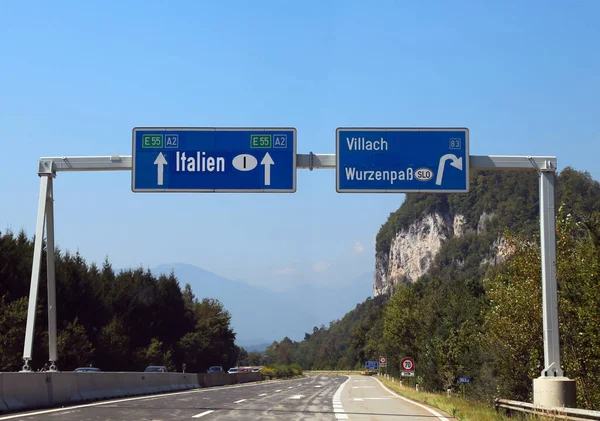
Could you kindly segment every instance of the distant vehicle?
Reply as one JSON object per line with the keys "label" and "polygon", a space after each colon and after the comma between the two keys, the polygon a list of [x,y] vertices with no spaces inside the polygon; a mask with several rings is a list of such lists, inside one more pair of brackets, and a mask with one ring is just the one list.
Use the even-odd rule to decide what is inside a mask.
{"label": "distant vehicle", "polygon": [[91,367],[80,367],[73,370],[76,372],[100,372],[100,370],[99,368]]}
{"label": "distant vehicle", "polygon": [[168,372],[167,368],[164,366],[148,366],[147,368],[146,366],[145,372]]}
{"label": "distant vehicle", "polygon": [[260,369],[258,368],[254,368],[253,367],[252,372],[260,372]]}
{"label": "distant vehicle", "polygon": [[221,366],[212,366],[208,369],[207,373],[222,373],[223,371],[223,367]]}
{"label": "distant vehicle", "polygon": [[230,368],[228,371],[229,374],[237,374],[238,372],[238,368]]}

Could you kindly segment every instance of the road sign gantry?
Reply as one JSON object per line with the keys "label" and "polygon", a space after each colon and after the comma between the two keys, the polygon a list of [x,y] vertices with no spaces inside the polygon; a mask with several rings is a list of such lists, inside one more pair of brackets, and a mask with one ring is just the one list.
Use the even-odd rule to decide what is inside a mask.
{"label": "road sign gantry", "polygon": [[[31,371],[34,330],[44,233],[47,228],[48,346],[52,370],[57,359],[56,312],[55,296],[53,180],[58,172],[132,170],[132,191],[167,191],[296,192],[296,168],[316,169],[321,168],[336,169],[336,190],[340,193],[468,192],[470,169],[487,170],[536,170],[539,174],[540,208],[540,239],[542,264],[544,367],[538,380],[561,378],[568,382],[561,365],[558,323],[556,269],[556,224],[554,201],[557,161],[555,156],[470,156],[467,129],[369,128],[365,129],[339,128],[336,132],[336,154],[296,154],[296,132],[293,128],[293,143],[288,137],[283,169],[270,151],[260,156],[258,150],[273,148],[274,135],[285,134],[278,128],[276,133],[267,129],[228,129],[247,133],[234,142],[232,133],[226,150],[220,150],[214,145],[204,150],[186,142],[171,128],[158,132],[140,132],[141,137],[134,136],[133,155],[41,157],[38,164],[40,187],[27,319],[23,352],[23,371]],[[230,175],[218,178],[200,177],[197,173],[214,173],[216,168],[229,169]],[[174,163],[177,174],[177,161],[189,174],[172,176]],[[253,177],[239,178],[244,173],[252,173]],[[196,152],[195,157],[188,155],[188,151]],[[147,150],[138,156],[138,149]],[[540,398],[534,393],[534,403]]]}

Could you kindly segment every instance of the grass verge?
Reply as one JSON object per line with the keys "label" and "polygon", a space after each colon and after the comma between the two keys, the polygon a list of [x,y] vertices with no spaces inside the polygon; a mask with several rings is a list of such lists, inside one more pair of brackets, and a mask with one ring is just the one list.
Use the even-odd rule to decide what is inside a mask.
{"label": "grass verge", "polygon": [[494,407],[484,402],[469,400],[464,400],[458,397],[447,397],[446,395],[426,392],[418,392],[411,388],[399,384],[396,379],[392,384],[391,380],[378,376],[377,379],[381,381],[386,387],[400,395],[410,399],[439,409],[457,420],[464,421],[502,421],[529,420],[550,420],[553,418],[540,417],[529,415],[514,414],[512,418],[496,412]]}

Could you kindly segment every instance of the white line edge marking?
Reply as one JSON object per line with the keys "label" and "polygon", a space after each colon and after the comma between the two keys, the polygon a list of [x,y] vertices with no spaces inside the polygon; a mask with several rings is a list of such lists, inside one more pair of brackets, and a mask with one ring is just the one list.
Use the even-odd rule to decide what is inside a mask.
{"label": "white line edge marking", "polygon": [[203,416],[207,415],[215,411],[213,410],[209,410],[207,411],[206,411],[202,413],[192,416],[192,418],[199,418]]}
{"label": "white line edge marking", "polygon": [[383,388],[391,394],[401,399],[420,407],[428,411],[438,418],[441,421],[449,421],[447,418],[430,408],[426,406],[399,395],[388,388],[378,379],[374,378]]}
{"label": "white line edge marking", "polygon": [[233,402],[237,404],[238,403],[240,403],[245,401],[248,399],[243,399]]}
{"label": "white line edge marking", "polygon": [[345,386],[351,379],[350,375],[346,381],[341,384],[336,391],[332,399],[333,408],[336,419],[349,419],[348,415],[344,413],[343,406],[341,402],[341,394]]}
{"label": "white line edge marking", "polygon": [[[35,416],[52,413],[72,411],[86,408],[132,401],[141,400],[146,400],[171,397],[184,394],[201,393],[217,390],[259,386],[265,384],[264,382],[260,382],[253,384],[244,384],[232,386],[220,386],[203,388],[201,387],[179,392],[170,392],[157,395],[155,394],[114,400],[69,406],[64,408],[57,408],[33,412],[21,413],[0,417],[0,421]],[[286,380],[276,380],[268,383],[278,383]],[[296,381],[294,380],[288,380],[286,381]]]}
{"label": "white line edge marking", "polygon": [[259,394],[259,396],[265,396],[268,394],[266,393],[261,393],[263,394]]}

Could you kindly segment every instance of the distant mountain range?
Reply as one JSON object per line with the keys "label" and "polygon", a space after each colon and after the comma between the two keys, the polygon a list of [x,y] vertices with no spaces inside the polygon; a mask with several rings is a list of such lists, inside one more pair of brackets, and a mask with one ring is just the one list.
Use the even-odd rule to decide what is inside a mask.
{"label": "distant mountain range", "polygon": [[323,324],[328,326],[330,322],[339,319],[368,297],[373,295],[373,273],[365,273],[351,280],[344,287],[330,287],[310,285],[299,285],[286,291],[275,291],[250,285],[243,282],[229,279],[190,264],[163,264],[151,270],[154,275],[168,274],[173,270],[182,288],[189,282],[197,298],[214,298],[220,300],[232,316],[232,325],[237,335],[236,343],[248,351],[262,351],[275,340],[279,341],[285,337],[298,341],[303,339],[305,333],[312,333],[313,327]]}

